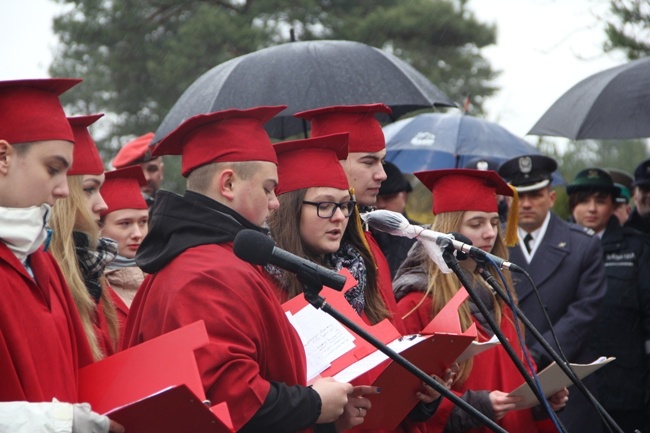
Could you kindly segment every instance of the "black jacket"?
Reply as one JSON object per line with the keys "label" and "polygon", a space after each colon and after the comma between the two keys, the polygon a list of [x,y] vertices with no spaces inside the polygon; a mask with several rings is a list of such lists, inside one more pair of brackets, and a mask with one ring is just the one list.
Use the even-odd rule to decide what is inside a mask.
{"label": "black jacket", "polygon": [[628,227],[621,227],[616,217],[611,217],[602,239],[602,245],[607,281],[607,289],[603,309],[591,340],[591,346],[598,355],[617,357],[615,361],[598,372],[600,401],[605,408],[611,410],[629,410],[650,409],[648,405],[650,393],[650,358],[646,353],[646,344],[650,344],[650,237]]}
{"label": "black jacket", "polygon": [[650,217],[643,217],[638,213],[637,208],[633,209],[626,222],[624,227],[629,227],[637,230],[650,235]]}

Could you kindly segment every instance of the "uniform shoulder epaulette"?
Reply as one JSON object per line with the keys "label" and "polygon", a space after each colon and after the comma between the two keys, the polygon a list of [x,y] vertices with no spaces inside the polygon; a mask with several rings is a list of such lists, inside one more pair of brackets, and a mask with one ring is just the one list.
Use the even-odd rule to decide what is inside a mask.
{"label": "uniform shoulder epaulette", "polygon": [[593,236],[595,235],[595,231],[593,229],[586,227],[573,223],[569,223],[570,228],[575,231],[585,234],[589,236]]}

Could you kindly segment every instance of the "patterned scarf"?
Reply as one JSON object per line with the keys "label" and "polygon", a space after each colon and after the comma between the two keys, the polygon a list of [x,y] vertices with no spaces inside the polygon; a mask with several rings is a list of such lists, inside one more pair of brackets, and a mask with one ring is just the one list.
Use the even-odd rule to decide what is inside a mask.
{"label": "patterned scarf", "polygon": [[118,254],[117,254],[111,262],[107,264],[106,269],[118,269],[130,267],[137,267],[137,265],[134,258],[127,258]]}
{"label": "patterned scarf", "polygon": [[73,237],[77,258],[77,262],[84,277],[85,284],[90,295],[98,303],[101,297],[102,289],[100,278],[104,272],[106,265],[112,261],[117,253],[118,243],[108,238],[100,238],[96,250],[89,249],[89,239],[86,233],[75,231]]}
{"label": "patterned scarf", "polygon": [[348,269],[354,278],[358,281],[358,285],[350,289],[344,295],[346,299],[360,316],[364,311],[365,307],[365,288],[367,284],[367,273],[365,263],[361,255],[357,249],[348,242],[344,241],[338,251],[329,255],[328,260],[331,267],[338,271],[344,267]]}

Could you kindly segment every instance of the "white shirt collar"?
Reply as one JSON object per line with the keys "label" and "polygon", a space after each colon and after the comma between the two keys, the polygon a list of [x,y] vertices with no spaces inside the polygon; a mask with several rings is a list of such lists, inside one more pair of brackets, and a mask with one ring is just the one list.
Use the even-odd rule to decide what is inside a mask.
{"label": "white shirt collar", "polygon": [[523,240],[528,233],[519,226],[518,229],[519,245],[521,249],[524,256],[529,264],[534,255],[540,242],[544,237],[548,227],[550,220],[551,214],[550,210],[547,214],[543,223],[539,228],[531,232],[532,240],[530,243],[531,249],[529,254],[527,250]]}

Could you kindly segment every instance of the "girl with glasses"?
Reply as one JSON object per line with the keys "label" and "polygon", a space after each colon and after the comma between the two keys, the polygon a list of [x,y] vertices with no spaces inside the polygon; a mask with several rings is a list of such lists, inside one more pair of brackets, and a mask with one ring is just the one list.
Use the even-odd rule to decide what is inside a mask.
{"label": "girl with glasses", "polygon": [[[379,291],[377,269],[363,235],[354,198],[350,190],[347,178],[340,161],[346,159],[348,151],[348,133],[338,133],[309,139],[284,142],[275,145],[278,161],[278,174],[279,182],[276,192],[281,206],[271,214],[268,221],[271,233],[278,247],[326,267],[338,270],[347,268],[359,284],[343,294],[355,311],[369,324],[375,324],[386,318],[392,319],[394,313],[387,308]],[[396,431],[419,431],[417,422],[429,418],[437,408],[439,394],[432,389],[424,386],[417,394],[421,402]],[[294,274],[268,265],[267,269],[275,279],[280,289],[280,301],[284,302],[302,293],[304,287]],[[355,419],[360,424],[366,412],[366,401],[358,403],[365,407]]]}
{"label": "girl with glasses", "polygon": [[[357,213],[355,202],[349,189],[347,178],[339,161],[347,157],[347,133],[309,139],[284,142],[275,145],[279,161],[278,172],[279,184],[276,190],[280,206],[269,218],[269,226],[273,237],[279,247],[321,265],[338,270],[346,267],[360,284],[346,293],[346,298],[355,310],[371,324],[377,323],[390,315],[382,300],[377,288],[377,272],[371,255],[354,223]],[[286,301],[303,292],[302,285],[293,274],[274,270],[273,274],[277,276]]]}

